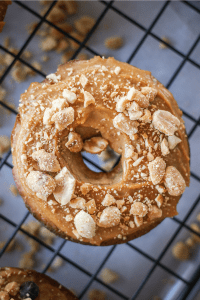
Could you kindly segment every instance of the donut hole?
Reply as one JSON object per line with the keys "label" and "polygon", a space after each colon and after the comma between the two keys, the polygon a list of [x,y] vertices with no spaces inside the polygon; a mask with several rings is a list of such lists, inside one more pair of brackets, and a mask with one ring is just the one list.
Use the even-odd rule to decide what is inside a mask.
{"label": "donut hole", "polygon": [[[71,151],[64,146],[67,140],[67,135],[66,137],[62,137],[60,146],[61,148],[60,154],[61,152],[63,160],[63,166],[65,165],[70,171],[73,176],[80,182],[84,182],[93,184],[98,185],[112,185],[117,183],[121,181],[123,176],[123,170],[120,155],[113,150],[108,149],[113,152],[113,159],[110,160],[110,170],[108,167],[107,171],[104,171],[102,161],[100,157],[96,154],[92,154],[85,151],[79,152],[69,152]],[[92,136],[87,134],[87,139],[96,136],[101,136],[102,133],[91,130]],[[98,164],[102,170],[95,167],[92,163]],[[117,160],[120,162],[115,166]],[[84,130],[89,132],[86,129]]]}
{"label": "donut hole", "polygon": [[113,170],[119,163],[120,159],[120,155],[111,148],[109,146],[100,154],[92,154],[88,152],[84,151],[81,154],[83,158],[83,161],[88,168],[93,171],[97,173],[103,172],[102,171],[107,173]]}

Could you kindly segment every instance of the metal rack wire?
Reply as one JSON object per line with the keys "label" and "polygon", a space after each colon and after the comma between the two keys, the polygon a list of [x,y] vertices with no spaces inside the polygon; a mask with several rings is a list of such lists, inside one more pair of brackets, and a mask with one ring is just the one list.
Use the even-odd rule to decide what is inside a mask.
{"label": "metal rack wire", "polygon": [[[68,258],[60,252],[63,247],[67,242],[65,239],[56,250],[25,230],[21,227],[30,214],[27,212],[21,221],[17,224],[2,214],[0,212],[0,218],[16,229],[14,231],[0,252],[0,257],[1,259],[5,251],[18,232],[22,232],[29,237],[33,239],[52,253],[51,258],[43,270],[44,274],[51,265],[56,256],[61,258],[85,274],[89,276],[89,280],[80,294],[78,298],[82,299],[94,281],[99,283],[104,286],[122,299],[137,299],[138,296],[151,276],[157,266],[161,267],[167,272],[182,281],[186,285],[178,299],[186,299],[197,282],[200,276],[200,264],[198,267],[191,281],[185,279],[162,263],[161,260],[178,235],[182,228],[187,228],[190,232],[195,233],[186,223],[194,210],[200,202],[200,194],[199,194],[182,222],[174,216],[173,221],[178,224],[178,227],[157,259],[154,258],[130,243],[126,243],[132,250],[138,252],[152,262],[153,265],[142,281],[140,285],[132,296],[129,298],[125,295],[114,288],[106,284],[100,279],[97,277],[116,247],[116,245],[111,248],[99,266],[95,273],[91,273],[81,266]],[[197,45],[200,40],[200,35],[199,35],[186,55],[168,43],[164,41],[158,36],[151,31],[161,17],[171,1],[164,1],[160,10],[148,28],[145,28],[144,26],[128,16],[113,5],[114,1],[100,1],[104,5],[104,9],[91,30],[87,35],[82,43],[80,42],[58,27],[47,20],[48,15],[56,3],[56,1],[52,2],[44,16],[40,15],[29,7],[25,2],[18,1],[14,1],[16,5],[20,6],[38,18],[39,22],[33,31],[23,45],[17,55],[14,54],[0,44],[0,49],[11,55],[14,59],[5,71],[3,75],[0,79],[0,85],[4,80],[14,65],[16,61],[19,61],[33,70],[45,78],[46,74],[38,70],[24,60],[21,56],[41,26],[41,25],[45,23],[52,26],[65,35],[65,36],[79,44],[79,47],[71,58],[74,60],[83,48],[87,49],[92,55],[101,55],[88,46],[86,44],[93,34],[95,30],[103,20],[108,11],[112,10],[132,24],[133,24],[143,31],[143,36],[132,52],[130,56],[127,60],[127,63],[130,63],[142,46],[148,36],[150,36],[166,45],[169,49],[177,54],[183,59],[165,87],[169,88],[179,74],[186,62],[188,62],[200,70],[200,65],[192,59],[191,60],[190,55]],[[198,120],[182,109],[184,115],[195,123],[188,134],[188,138],[190,139],[200,124],[200,116]],[[4,158],[0,158],[0,172],[4,165],[5,165],[12,169],[12,165],[8,161],[12,151],[9,151]],[[184,1],[182,3],[200,14],[200,10],[190,2]],[[17,115],[17,111],[10,107],[4,102],[0,101],[0,105],[1,105],[12,113]],[[93,165],[101,171],[105,171],[102,168],[92,161],[85,157],[83,158]],[[200,183],[200,177],[191,171],[191,176]],[[119,161],[120,157],[116,163],[116,165]]]}

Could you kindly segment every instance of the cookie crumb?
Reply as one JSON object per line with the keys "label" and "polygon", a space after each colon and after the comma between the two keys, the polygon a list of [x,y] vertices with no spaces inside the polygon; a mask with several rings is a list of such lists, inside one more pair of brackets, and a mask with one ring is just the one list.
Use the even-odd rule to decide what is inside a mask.
{"label": "cookie crumb", "polygon": [[10,138],[6,136],[0,136],[0,157],[9,150],[11,145]]}
{"label": "cookie crumb", "polygon": [[118,280],[119,279],[119,275],[115,272],[110,269],[106,268],[105,269],[104,268],[100,274],[101,279],[107,284],[113,283],[114,282]]}
{"label": "cookie crumb", "polygon": [[89,300],[105,300],[106,298],[106,293],[97,289],[93,289],[89,291],[88,296]]}
{"label": "cookie crumb", "polygon": [[190,255],[189,248],[184,242],[180,241],[178,242],[174,245],[174,246],[172,250],[172,253],[174,257],[175,258],[182,261],[187,260],[189,259]]}
{"label": "cookie crumb", "polygon": [[123,41],[122,37],[118,36],[112,36],[114,37],[110,37],[106,39],[104,43],[106,48],[113,50],[115,50],[120,49],[123,45]]}
{"label": "cookie crumb", "polygon": [[11,192],[15,197],[19,195],[17,194],[19,194],[17,189],[15,185],[13,184],[11,184],[9,188],[9,189]]}
{"label": "cookie crumb", "polygon": [[[165,36],[162,36],[162,40],[170,45],[172,44],[170,40],[170,39]],[[168,48],[168,46],[161,42],[159,43],[159,47],[160,49],[164,49]]]}

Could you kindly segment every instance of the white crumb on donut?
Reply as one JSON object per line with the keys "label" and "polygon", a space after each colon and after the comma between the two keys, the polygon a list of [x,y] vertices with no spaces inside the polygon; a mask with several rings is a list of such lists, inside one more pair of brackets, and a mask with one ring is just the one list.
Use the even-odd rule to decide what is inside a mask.
{"label": "white crumb on donut", "polygon": [[165,156],[169,154],[170,153],[169,148],[169,146],[167,140],[164,138],[161,143],[161,152],[163,156]]}
{"label": "white crumb on donut", "polygon": [[50,172],[57,172],[61,170],[60,165],[56,157],[53,153],[48,153],[43,149],[33,152],[32,157],[33,159],[38,161],[39,166],[40,170]]}
{"label": "white crumb on donut", "polygon": [[178,144],[179,144],[182,140],[174,135],[170,136],[168,138],[169,149],[171,150],[174,149],[177,145]]}
{"label": "white crumb on donut", "polygon": [[57,100],[56,98],[53,102],[52,100],[52,111],[60,110],[65,108],[69,106],[68,102],[65,100],[67,99],[59,98]]}
{"label": "white crumb on donut", "polygon": [[76,102],[77,98],[76,94],[73,92],[67,89],[64,89],[62,94],[63,96],[69,103],[74,104]]}
{"label": "white crumb on donut", "polygon": [[110,194],[106,194],[106,195],[101,204],[104,206],[110,206],[116,203],[116,202],[115,198],[111,195]]}
{"label": "white crumb on donut", "polygon": [[42,173],[43,172],[37,171],[31,171],[28,175],[26,179],[28,187],[34,192],[35,192],[38,197],[44,200],[46,200],[49,195],[54,191],[56,187],[56,183],[55,181],[50,175]]}
{"label": "white crumb on donut", "polygon": [[153,205],[149,208],[148,217],[150,220],[156,219],[162,217],[162,210],[155,205]]}
{"label": "white crumb on donut", "polygon": [[84,144],[83,145],[83,150],[93,154],[99,154],[106,149],[108,145],[108,141],[106,139],[99,137],[94,137],[88,140],[85,140]]}
{"label": "white crumb on donut", "polygon": [[123,113],[119,113],[113,120],[113,123],[114,127],[127,134],[130,138],[134,140],[134,135],[138,132],[138,128],[139,124],[137,121],[130,121],[128,117],[126,117]]}
{"label": "white crumb on donut", "polygon": [[76,180],[75,179],[66,167],[65,167],[56,175],[55,180],[56,184],[56,188],[53,194],[57,202],[58,202],[62,205],[66,205],[71,199],[75,189]]}
{"label": "white crumb on donut", "polygon": [[105,208],[102,213],[99,220],[99,226],[107,228],[108,227],[112,227],[117,226],[120,222],[120,218],[121,214],[118,208],[113,206],[112,206]]}
{"label": "white crumb on donut", "polygon": [[180,124],[180,123],[179,119],[169,112],[164,110],[157,110],[153,115],[153,122],[152,122],[155,128],[169,136],[175,135],[174,134],[174,133],[178,128]]}
{"label": "white crumb on donut", "polygon": [[84,198],[78,197],[74,199],[72,199],[69,203],[70,207],[74,208],[75,209],[85,209],[85,206],[86,202]]}
{"label": "white crumb on donut", "polygon": [[85,75],[81,74],[80,78],[80,82],[83,88],[85,88],[86,84],[87,86],[88,81],[87,77]]}
{"label": "white crumb on donut", "polygon": [[184,191],[186,187],[186,184],[184,179],[180,173],[176,168],[172,166],[168,166],[165,173],[164,182],[165,186],[167,189],[169,194],[173,196],[177,196],[181,195]]}
{"label": "white crumb on donut", "polygon": [[90,239],[88,238],[93,238],[95,235],[96,228],[96,224],[93,219],[89,214],[82,210],[75,216],[74,221],[75,226],[78,233],[80,236]]}
{"label": "white crumb on donut", "polygon": [[147,97],[149,101],[150,102],[154,101],[155,98],[157,94],[157,90],[155,88],[149,87],[142,87],[141,89],[141,93]]}
{"label": "white crumb on donut", "polygon": [[162,205],[164,200],[164,199],[162,195],[160,193],[155,199],[156,202],[159,209]]}
{"label": "white crumb on donut", "polygon": [[84,106],[85,108],[91,104],[95,104],[95,98],[91,95],[92,94],[86,91],[84,91]]}
{"label": "white crumb on donut", "polygon": [[161,182],[165,174],[166,163],[165,162],[162,158],[158,157],[152,161],[148,164],[149,171],[150,173],[150,177],[153,184],[156,185]]}
{"label": "white crumb on donut", "polygon": [[122,69],[118,66],[114,69],[114,73],[117,75],[119,75],[119,74],[121,70]]}
{"label": "white crumb on donut", "polygon": [[74,109],[71,107],[69,107],[54,114],[51,120],[55,123],[55,127],[59,130],[63,130],[64,129],[69,125],[73,123],[74,119]]}
{"label": "white crumb on donut", "polygon": [[46,78],[51,80],[55,83],[56,83],[61,79],[61,75],[57,75],[54,73],[47,75]]}

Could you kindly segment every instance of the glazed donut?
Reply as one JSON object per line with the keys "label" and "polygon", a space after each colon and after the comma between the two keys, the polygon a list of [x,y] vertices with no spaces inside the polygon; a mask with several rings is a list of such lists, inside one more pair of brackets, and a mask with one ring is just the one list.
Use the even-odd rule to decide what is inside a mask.
{"label": "glazed donut", "polygon": [[[18,189],[31,213],[57,235],[77,242],[94,245],[108,245],[125,242],[145,234],[167,217],[177,216],[176,206],[189,181],[190,174],[189,163],[189,149],[183,121],[181,117],[181,112],[171,93],[148,72],[139,69],[111,58],[106,59],[97,57],[87,61],[72,61],[60,66],[55,74],[51,74],[41,83],[32,83],[26,92],[21,95],[19,111],[12,135],[13,173]],[[109,173],[96,173],[90,170],[83,162],[81,151],[87,151],[91,153],[101,153],[108,145],[121,156],[120,163]]]}
{"label": "glazed donut", "polygon": [[44,274],[39,273],[33,270],[27,270],[16,268],[0,268],[0,299],[5,300],[17,300],[21,299],[28,300],[35,300],[33,299],[42,300],[52,300],[56,299],[63,300],[78,300],[74,295],[74,294],[54,280],[48,276]]}

